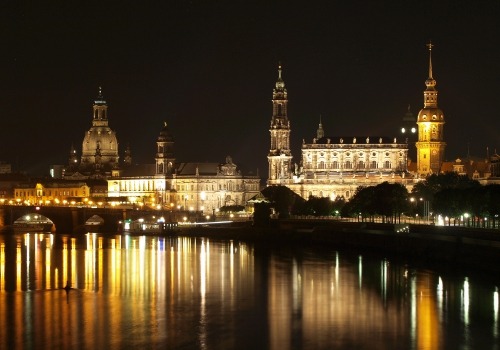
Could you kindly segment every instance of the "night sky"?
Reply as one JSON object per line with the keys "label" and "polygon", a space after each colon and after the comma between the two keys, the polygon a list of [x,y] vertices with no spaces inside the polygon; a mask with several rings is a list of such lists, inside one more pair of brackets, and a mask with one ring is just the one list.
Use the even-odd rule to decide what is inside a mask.
{"label": "night sky", "polygon": [[311,140],[315,135],[321,114],[326,135],[398,136],[399,125],[409,105],[415,116],[423,106],[423,92],[428,71],[427,41],[433,41],[433,75],[437,82],[438,103],[445,116],[446,159],[450,160],[470,154],[484,157],[500,149],[500,129],[498,100],[500,92],[500,1],[296,1],[182,0],[157,2],[147,1],[3,1],[0,5],[0,89],[0,160],[12,163],[14,169],[47,175],[50,164],[66,164],[72,143],[80,154],[84,134],[91,127],[93,101],[100,85],[109,107],[109,125],[117,134],[121,156],[126,146],[130,146],[135,163],[154,163],[156,138],[166,120],[176,140],[175,149],[177,161],[206,161],[223,162],[228,154],[236,164],[267,177],[267,155],[270,145],[269,128],[272,112],[272,90],[276,81],[278,61],[282,61],[284,82],[288,91],[293,161],[299,161],[301,139]]}

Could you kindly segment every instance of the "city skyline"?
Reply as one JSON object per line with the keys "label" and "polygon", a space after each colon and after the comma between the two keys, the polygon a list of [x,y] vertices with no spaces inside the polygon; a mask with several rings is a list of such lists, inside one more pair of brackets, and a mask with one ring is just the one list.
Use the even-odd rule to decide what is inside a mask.
{"label": "city skyline", "polygon": [[444,138],[447,145],[445,160],[451,160],[468,154],[486,157],[488,146],[490,155],[500,146],[499,125],[495,102],[496,92],[500,90],[499,50],[496,45],[500,32],[494,22],[500,13],[499,5],[492,1],[479,4],[432,3],[427,1],[404,4],[333,4],[317,2],[310,4],[267,2],[248,4],[222,1],[215,3],[195,1],[160,7],[151,5],[140,6],[109,1],[98,6],[62,3],[55,7],[11,2],[1,5],[1,41],[8,49],[0,59],[3,69],[0,85],[4,93],[0,100],[1,125],[0,130],[0,159],[12,163],[13,168],[46,174],[50,164],[66,164],[72,144],[81,155],[81,142],[92,121],[92,104],[101,85],[109,108],[109,125],[117,134],[121,158],[128,144],[135,163],[154,163],[155,143],[164,121],[168,122],[175,139],[176,161],[222,161],[230,154],[236,163],[265,177],[270,138],[269,125],[272,114],[272,90],[276,80],[278,61],[283,64],[283,76],[289,95],[289,117],[291,125],[291,147],[295,162],[299,158],[301,140],[314,138],[321,114],[325,135],[382,135],[395,138],[409,104],[415,117],[422,106],[428,67],[427,43],[432,39],[434,76],[439,94],[439,106],[445,114]]}

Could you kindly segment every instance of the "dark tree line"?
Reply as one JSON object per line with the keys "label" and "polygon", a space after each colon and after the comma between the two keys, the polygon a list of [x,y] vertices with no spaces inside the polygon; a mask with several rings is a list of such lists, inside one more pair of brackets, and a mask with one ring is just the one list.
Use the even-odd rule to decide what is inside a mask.
{"label": "dark tree line", "polygon": [[469,179],[467,176],[454,173],[445,173],[447,174],[431,175],[424,181],[420,182],[415,185],[412,192],[416,197],[423,198],[431,202],[432,211],[436,214],[440,214],[449,218],[448,224],[451,225],[455,224],[462,220],[466,220],[469,225],[474,226],[486,226],[486,221],[491,221],[493,226],[498,222],[500,211],[500,185],[494,184],[483,186],[477,181]]}
{"label": "dark tree line", "polygon": [[405,186],[401,184],[393,184],[384,182],[376,186],[364,187],[359,187],[356,191],[353,197],[343,208],[342,213],[344,216],[353,217],[357,216],[363,220],[367,219],[372,221],[375,216],[381,216],[384,222],[399,222],[402,214],[407,212],[409,208],[408,197],[408,192]]}
{"label": "dark tree line", "polygon": [[[352,198],[347,203],[343,197],[338,197],[333,201],[329,198],[310,197],[306,202],[284,186],[274,186],[267,189],[271,204],[281,219],[291,215],[355,217],[364,220],[372,221],[376,217],[380,217],[385,222],[399,222],[402,216],[435,216],[439,214],[449,218],[448,224],[452,225],[465,217],[471,226],[485,226],[485,218],[494,226],[499,221],[500,207],[500,185],[493,184],[484,186],[466,176],[451,172],[450,173],[429,175],[424,181],[416,183],[410,194],[404,185],[385,182],[376,186],[364,187],[359,187]],[[264,216],[270,210],[266,207]]]}

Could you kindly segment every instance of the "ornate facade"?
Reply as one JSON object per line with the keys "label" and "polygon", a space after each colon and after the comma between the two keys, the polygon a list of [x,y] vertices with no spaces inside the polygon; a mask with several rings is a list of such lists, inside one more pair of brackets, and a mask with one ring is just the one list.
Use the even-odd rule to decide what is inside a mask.
{"label": "ornate facade", "polygon": [[399,141],[395,138],[380,136],[326,136],[321,119],[315,138],[310,142],[303,141],[302,145],[300,162],[292,167],[291,162],[292,155],[289,147],[290,125],[287,115],[287,95],[282,78],[282,70],[280,64],[277,84],[273,92],[273,116],[271,122],[271,147],[268,155],[269,165],[269,172],[268,185],[283,185],[288,187],[296,193],[306,199],[310,196],[335,198],[342,197],[349,199],[359,186],[369,186],[376,185],[385,181],[401,183],[405,185],[412,185],[413,181],[407,169],[408,145],[405,141]]}
{"label": "ornate facade", "polygon": [[437,99],[438,93],[435,88],[436,82],[432,73],[432,43],[428,43],[429,53],[429,76],[425,83],[427,88],[424,92],[424,108],[420,110],[417,118],[418,132],[418,140],[416,144],[417,152],[417,171],[420,176],[424,177],[432,173],[439,173],[444,159],[444,153],[446,145],[444,141],[443,128],[445,123],[443,112],[438,106]]}
{"label": "ornate facade", "polygon": [[126,167],[121,176],[108,179],[108,197],[124,197],[131,201],[147,205],[178,210],[200,211],[209,214],[214,214],[221,207],[231,205],[245,205],[248,200],[259,193],[260,187],[260,179],[258,175],[244,175],[228,156],[225,163],[198,163],[194,162],[176,163],[174,155],[174,139],[168,128],[165,122],[157,141],[157,150],[155,158],[155,164]]}

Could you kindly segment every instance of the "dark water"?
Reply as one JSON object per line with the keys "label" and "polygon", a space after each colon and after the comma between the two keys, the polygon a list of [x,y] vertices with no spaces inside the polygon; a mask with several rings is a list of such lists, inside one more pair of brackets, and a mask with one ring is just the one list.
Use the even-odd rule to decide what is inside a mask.
{"label": "dark water", "polygon": [[[286,349],[500,349],[500,339],[498,286],[487,280],[456,273],[444,273],[366,255],[338,252],[333,248],[294,247],[286,246],[267,248],[229,241],[221,242],[208,239],[85,235],[79,236],[40,234],[0,235],[0,349]],[[68,281],[72,290],[63,289]]]}

